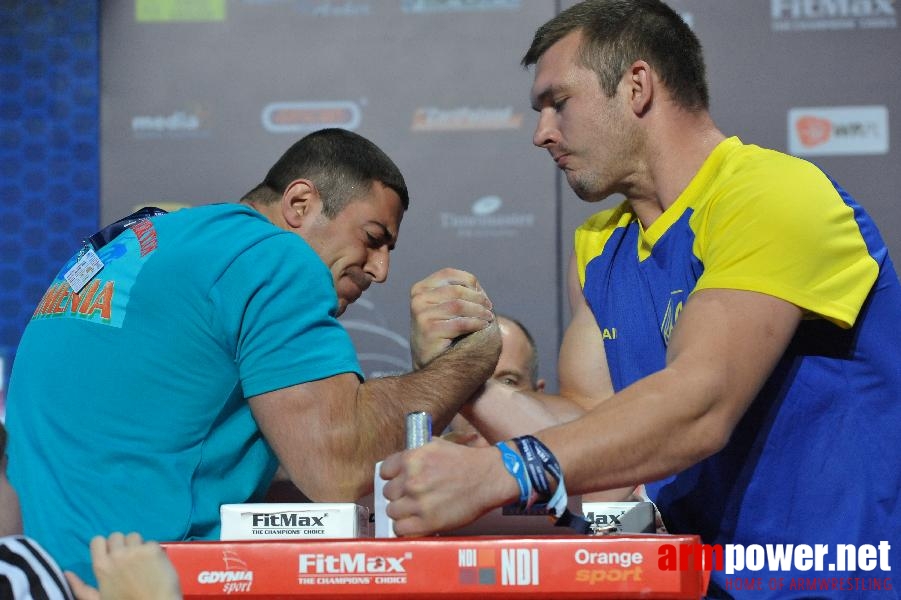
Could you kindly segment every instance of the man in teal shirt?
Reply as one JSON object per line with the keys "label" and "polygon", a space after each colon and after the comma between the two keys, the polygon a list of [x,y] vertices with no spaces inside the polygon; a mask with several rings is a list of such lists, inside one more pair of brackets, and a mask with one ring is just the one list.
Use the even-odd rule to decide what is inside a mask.
{"label": "man in teal shirt", "polygon": [[[470,274],[446,268],[414,287],[414,305],[444,329],[415,329],[412,346],[424,368],[406,376],[364,381],[350,339],[336,318],[374,282],[384,282],[409,193],[395,164],[371,142],[352,132],[332,128],[311,134],[290,148],[239,204],[208,205],[174,212],[146,211],[91,237],[91,246],[76,254],[62,269],[36,309],[19,345],[9,391],[10,477],[21,497],[25,533],[36,539],[66,568],[91,581],[87,543],[94,535],[131,530],[158,541],[219,539],[219,505],[260,499],[280,462],[298,487],[313,501],[353,501],[369,492],[375,462],[402,446],[405,413],[427,410],[441,428],[493,370],[501,344],[487,297]],[[89,269],[92,250],[103,267]],[[453,314],[444,300],[458,297]],[[73,278],[73,267],[87,275]]]}

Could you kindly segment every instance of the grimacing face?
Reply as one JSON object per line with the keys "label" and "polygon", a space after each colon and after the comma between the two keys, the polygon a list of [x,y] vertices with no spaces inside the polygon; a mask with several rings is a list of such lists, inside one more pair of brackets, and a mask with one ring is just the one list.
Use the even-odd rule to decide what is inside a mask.
{"label": "grimacing face", "polygon": [[389,268],[389,253],[395,246],[404,210],[398,194],[392,189],[375,180],[368,193],[351,201],[336,215],[331,219],[322,214],[321,200],[313,207],[302,229],[302,236],[313,248],[331,271],[339,302],[339,314],[360,297],[372,282],[381,283],[387,280]]}

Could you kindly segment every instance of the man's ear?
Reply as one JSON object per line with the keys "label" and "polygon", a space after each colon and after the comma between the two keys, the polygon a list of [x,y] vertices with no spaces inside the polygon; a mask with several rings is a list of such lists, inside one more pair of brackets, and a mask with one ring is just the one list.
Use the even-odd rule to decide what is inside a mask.
{"label": "man's ear", "polygon": [[300,229],[309,217],[321,214],[321,200],[317,188],[309,179],[298,179],[291,182],[284,191],[281,201],[282,216],[287,224],[294,229]]}
{"label": "man's ear", "polygon": [[646,62],[642,60],[637,60],[628,68],[624,76],[626,87],[628,93],[629,105],[634,114],[640,116],[650,109],[655,92],[654,79],[650,65]]}

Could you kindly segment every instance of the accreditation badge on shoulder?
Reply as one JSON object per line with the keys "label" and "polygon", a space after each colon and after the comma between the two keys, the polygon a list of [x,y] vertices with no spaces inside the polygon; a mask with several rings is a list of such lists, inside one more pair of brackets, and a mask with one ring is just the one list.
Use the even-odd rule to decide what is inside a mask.
{"label": "accreditation badge on shoulder", "polygon": [[79,293],[89,281],[103,269],[104,264],[91,246],[85,246],[80,252],[75,264],[64,274],[64,278],[74,293]]}

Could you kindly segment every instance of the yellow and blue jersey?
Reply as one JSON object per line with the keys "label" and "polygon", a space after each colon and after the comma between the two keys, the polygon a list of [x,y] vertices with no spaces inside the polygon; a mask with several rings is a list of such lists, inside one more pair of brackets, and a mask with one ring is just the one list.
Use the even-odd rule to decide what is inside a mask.
{"label": "yellow and blue jersey", "polygon": [[[667,344],[682,308],[696,290],[715,288],[746,290],[767,294],[799,306],[805,317],[788,349],[723,450],[682,473],[647,486],[672,531],[699,533],[706,543],[877,543],[883,539],[901,540],[901,503],[896,502],[901,476],[901,286],[878,230],[863,209],[820,169],[806,161],[729,138],[718,145],[674,204],[645,230],[627,204],[593,215],[575,233],[575,250],[582,290],[602,333],[611,378],[617,391],[665,366]],[[901,554],[892,548],[896,565]]]}

